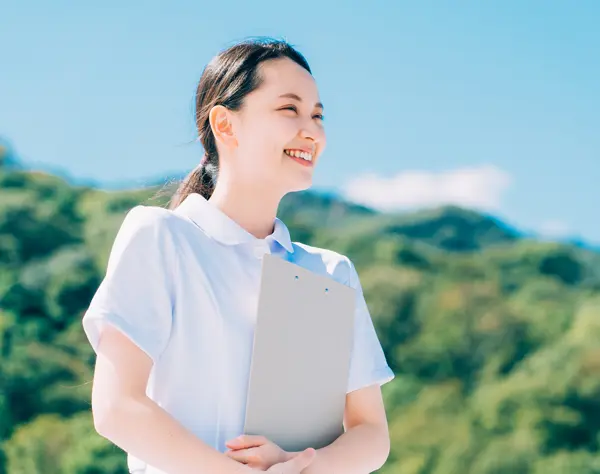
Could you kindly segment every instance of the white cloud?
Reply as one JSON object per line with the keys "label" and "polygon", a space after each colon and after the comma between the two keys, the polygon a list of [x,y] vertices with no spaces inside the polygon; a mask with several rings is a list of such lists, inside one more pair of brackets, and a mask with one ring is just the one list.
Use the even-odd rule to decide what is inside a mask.
{"label": "white cloud", "polygon": [[347,183],[343,190],[346,198],[352,201],[382,210],[390,210],[411,209],[449,204],[488,211],[496,211],[500,208],[503,196],[512,181],[511,177],[504,171],[492,165],[456,169],[437,173],[417,170],[401,172],[394,176],[384,177],[371,174],[360,176]]}
{"label": "white cloud", "polygon": [[568,236],[572,231],[569,225],[562,221],[558,220],[549,220],[542,223],[539,228],[539,231],[542,236],[548,238],[560,238]]}

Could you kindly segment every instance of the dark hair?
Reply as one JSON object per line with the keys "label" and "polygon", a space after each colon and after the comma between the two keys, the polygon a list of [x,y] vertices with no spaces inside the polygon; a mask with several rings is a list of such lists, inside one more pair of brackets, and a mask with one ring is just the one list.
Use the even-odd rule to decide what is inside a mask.
{"label": "dark hair", "polygon": [[232,46],[216,55],[205,68],[198,83],[195,102],[196,110],[195,117],[198,136],[204,149],[204,156],[200,164],[184,178],[170,201],[170,208],[177,207],[190,193],[197,193],[208,199],[212,195],[219,170],[219,158],[215,140],[209,121],[209,113],[214,106],[221,105],[233,111],[239,110],[242,106],[245,97],[260,86],[262,80],[258,70],[261,63],[269,60],[289,58],[312,74],[305,57],[285,41],[264,38],[247,40]]}

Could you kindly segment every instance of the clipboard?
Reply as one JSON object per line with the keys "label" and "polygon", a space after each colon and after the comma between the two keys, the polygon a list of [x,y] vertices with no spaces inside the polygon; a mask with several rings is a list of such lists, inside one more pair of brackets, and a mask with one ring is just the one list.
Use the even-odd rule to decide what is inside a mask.
{"label": "clipboard", "polygon": [[300,451],[308,447],[319,449],[332,443],[344,432],[343,419],[354,333],[355,290],[324,275],[320,275],[278,257],[266,254],[263,259],[260,290],[246,406],[244,433],[265,436],[286,451]]}

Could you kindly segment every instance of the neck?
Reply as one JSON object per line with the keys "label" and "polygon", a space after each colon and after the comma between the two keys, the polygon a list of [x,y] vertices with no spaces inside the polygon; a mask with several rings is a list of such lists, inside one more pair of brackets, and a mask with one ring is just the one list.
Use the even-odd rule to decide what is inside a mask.
{"label": "neck", "polygon": [[220,179],[209,201],[220,209],[226,215],[251,234],[260,239],[265,238],[272,233],[279,203],[282,197],[275,194],[269,194],[263,189],[256,189],[256,187],[237,183],[232,186]]}

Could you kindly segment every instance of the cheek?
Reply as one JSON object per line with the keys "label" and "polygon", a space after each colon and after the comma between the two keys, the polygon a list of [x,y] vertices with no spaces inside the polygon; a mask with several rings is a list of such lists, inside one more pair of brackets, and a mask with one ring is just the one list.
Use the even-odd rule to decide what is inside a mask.
{"label": "cheek", "polygon": [[254,155],[265,148],[265,144],[268,143],[268,125],[263,123],[255,123],[249,127],[245,127],[243,133],[239,142],[240,150],[244,155],[250,154]]}
{"label": "cheek", "polygon": [[263,121],[259,126],[253,127],[245,131],[243,142],[241,142],[239,152],[244,158],[243,162],[253,169],[245,169],[249,173],[257,173],[262,174],[280,159],[285,143],[277,139],[278,131],[274,124],[269,124]]}
{"label": "cheek", "polygon": [[265,164],[275,162],[281,159],[284,148],[294,141],[298,133],[298,125],[294,120],[287,118],[267,115],[260,118],[257,118],[250,123],[245,124],[242,134],[239,139],[240,153],[244,156],[251,157],[251,161],[256,164],[261,163]]}
{"label": "cheek", "polygon": [[293,120],[278,119],[280,120],[272,120],[268,122],[264,122],[259,133],[258,131],[256,136],[260,135],[261,139],[260,147],[263,151],[267,158],[275,159],[276,160],[280,158],[285,147],[289,145],[295,138],[298,132],[296,125]]}

